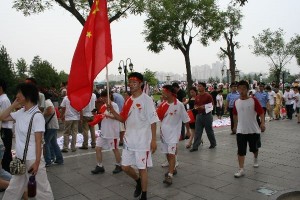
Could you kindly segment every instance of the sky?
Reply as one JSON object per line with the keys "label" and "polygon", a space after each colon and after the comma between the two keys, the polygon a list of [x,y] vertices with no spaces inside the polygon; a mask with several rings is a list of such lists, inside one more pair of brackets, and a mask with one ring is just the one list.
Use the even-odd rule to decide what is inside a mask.
{"label": "sky", "polygon": [[[51,9],[37,15],[33,15],[26,17],[21,13],[12,8],[12,1],[6,0],[0,1],[0,45],[5,46],[14,63],[20,58],[24,58],[29,65],[35,56],[39,55],[42,59],[50,62],[58,72],[62,70],[69,74],[72,59],[82,28],[81,24],[74,17],[61,7],[55,6]],[[256,36],[265,29],[269,28],[274,31],[281,27],[285,32],[285,36],[286,42],[297,33],[300,34],[300,28],[299,24],[300,14],[299,10],[300,6],[300,0],[249,0],[242,9],[244,17],[242,21],[242,28],[236,40],[240,42],[241,48],[236,51],[236,60],[237,68],[245,73],[253,72],[262,73],[267,73],[269,68],[269,59],[265,57],[258,57],[254,55],[248,45],[253,45],[253,41],[252,36]],[[158,54],[153,53],[147,50],[147,44],[144,40],[144,36],[140,33],[144,30],[144,16],[129,16],[128,18],[120,20],[111,24],[111,29],[113,52],[113,60],[108,66],[109,74],[118,74],[118,67],[121,60],[131,59],[135,71],[142,72],[147,68],[153,71],[171,72],[181,74],[186,74],[185,67],[184,58],[181,52],[173,49],[167,45],[165,50]],[[194,41],[191,48],[190,57],[192,66],[210,64],[220,60],[217,55],[221,46],[225,47],[226,44],[224,38],[218,41],[209,43],[208,47],[203,47],[200,42]],[[296,63],[294,58],[286,67],[292,74],[300,72],[300,68]],[[217,4],[224,8],[230,0],[219,0]],[[105,69],[99,75],[96,80],[103,80],[105,76]],[[225,65],[229,66],[227,60]]]}

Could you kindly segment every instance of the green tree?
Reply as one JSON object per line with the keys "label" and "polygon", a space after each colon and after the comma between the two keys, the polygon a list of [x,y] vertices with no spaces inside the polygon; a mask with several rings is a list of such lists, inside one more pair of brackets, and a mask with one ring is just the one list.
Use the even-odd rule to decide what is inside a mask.
{"label": "green tree", "polygon": [[65,71],[60,71],[58,75],[59,77],[60,83],[65,82],[69,81],[68,80],[68,76],[70,75],[64,72]]}
{"label": "green tree", "polygon": [[27,69],[28,67],[26,62],[24,58],[20,58],[19,60],[18,58],[16,65],[15,63],[16,67],[16,73],[17,77],[19,80],[20,81],[25,80],[27,77],[26,72],[27,74],[28,69]]}
{"label": "green tree", "polygon": [[30,66],[30,70],[29,72],[31,76],[35,78],[39,86],[44,87],[50,87],[54,85],[56,87],[58,87],[60,83],[60,79],[58,74],[54,68],[48,61],[44,60],[42,60],[39,56],[35,56],[33,60],[32,59],[32,63]]}
{"label": "green tree", "polygon": [[274,74],[275,78],[275,83],[279,86],[281,72],[285,69],[285,65],[290,62],[294,55],[296,51],[300,49],[300,40],[297,40],[298,36],[297,34],[295,38],[291,38],[290,42],[286,43],[284,39],[284,34],[283,29],[279,28],[278,30],[273,32],[269,29],[264,30],[256,37],[253,36],[254,44],[253,49],[253,53],[257,56],[264,56],[270,59],[271,63],[270,64],[270,73]]}
{"label": "green tree", "polygon": [[5,47],[1,45],[0,50],[0,79],[4,80],[6,82],[7,86],[7,94],[11,99],[15,94],[15,87],[17,83],[15,76],[14,67],[11,59]]}
{"label": "green tree", "polygon": [[158,82],[159,81],[155,78],[156,72],[152,72],[152,71],[146,68],[145,72],[143,73],[144,79],[150,86],[157,86]]}
{"label": "green tree", "polygon": [[188,85],[189,89],[192,85],[193,81],[192,81],[190,57],[190,48],[194,39],[198,39],[202,45],[207,46],[211,38],[214,41],[218,39],[223,30],[222,19],[217,6],[214,0],[195,0],[191,1],[173,0],[159,0],[154,1],[149,1],[147,5],[147,18],[145,22],[145,29],[143,32],[145,39],[149,44],[147,48],[151,51],[158,53],[165,48],[166,43],[176,50],[180,50],[184,56],[186,68]]}
{"label": "green tree", "polygon": [[[46,0],[15,0],[13,6],[17,11],[21,11],[26,16],[33,14],[37,14],[45,11],[46,10],[51,9],[54,5],[58,5],[69,12],[83,25],[84,25],[87,16],[93,3],[93,0]],[[110,22],[116,21],[122,17],[126,17],[128,13],[137,14],[143,12],[145,3],[144,0],[108,0],[108,4],[109,18]]]}
{"label": "green tree", "polygon": [[241,20],[243,16],[240,10],[231,6],[228,6],[227,11],[223,14],[224,16],[225,22],[225,28],[223,34],[224,37],[226,41],[226,48],[220,47],[221,51],[222,52],[218,55],[221,59],[225,59],[225,57],[227,57],[229,62],[229,69],[231,77],[231,82],[234,82],[235,80],[236,61],[235,54],[235,48],[240,48],[239,42],[236,42],[234,38],[238,35],[238,32],[241,28]]}

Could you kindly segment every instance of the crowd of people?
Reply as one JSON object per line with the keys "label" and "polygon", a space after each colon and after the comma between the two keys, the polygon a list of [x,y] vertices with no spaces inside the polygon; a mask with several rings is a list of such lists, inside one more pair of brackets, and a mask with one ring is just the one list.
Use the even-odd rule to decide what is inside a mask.
{"label": "crowd of people", "polygon": [[[209,141],[209,149],[213,150],[217,147],[217,143],[212,125],[214,114],[220,120],[225,113],[229,113],[231,124],[231,134],[236,135],[239,170],[233,176],[237,178],[245,176],[244,163],[247,146],[254,155],[253,167],[258,167],[258,151],[261,146],[260,133],[265,131],[265,117],[268,113],[269,121],[283,119],[292,119],[295,111],[300,124],[299,108],[300,104],[299,87],[286,86],[284,94],[278,88],[260,83],[252,89],[247,81],[234,82],[230,84],[230,91],[224,99],[224,88],[215,86],[208,93],[206,83],[200,82],[188,89],[188,96],[179,83],[165,84],[161,90],[161,97],[158,102],[154,103],[152,98],[143,92],[144,82],[143,75],[135,71],[128,76],[128,85],[131,91],[123,96],[117,92],[107,90],[97,91],[91,95],[89,104],[82,110],[78,111],[73,108],[67,95],[67,84],[63,83],[59,93],[53,88],[39,92],[34,78],[28,78],[17,87],[17,95],[12,104],[6,94],[6,83],[0,79],[0,115],[1,127],[0,160],[3,156],[0,168],[0,188],[5,190],[4,199],[19,199],[26,194],[25,185],[30,175],[36,175],[37,184],[37,193],[38,199],[54,199],[47,177],[46,167],[64,164],[63,154],[77,151],[76,143],[79,130],[82,126],[83,144],[78,148],[85,151],[90,147],[96,150],[96,166],[90,173],[95,174],[105,173],[102,150],[113,150],[116,162],[113,174],[124,172],[136,182],[134,197],[144,200],[147,196],[148,179],[147,168],[153,166],[152,155],[157,149],[156,137],[157,123],[159,123],[159,134],[161,141],[160,151],[166,155],[166,160],[161,167],[168,167],[168,171],[163,175],[163,183],[169,186],[173,183],[173,176],[177,174],[178,160],[177,160],[179,140],[186,140],[186,147],[191,152],[196,152],[201,144],[203,144],[202,136],[204,128]],[[13,135],[15,135],[16,145],[16,158],[22,158],[25,146],[24,142],[27,134],[31,135],[26,160],[26,167],[28,172],[23,175],[10,175],[11,152]],[[63,149],[57,145],[57,132],[59,128],[59,119],[64,123],[63,140]],[[101,130],[100,135],[96,138],[95,125]],[[32,116],[34,119],[31,130],[27,130]],[[91,140],[88,145],[89,133]],[[121,153],[119,147],[123,145]]]}

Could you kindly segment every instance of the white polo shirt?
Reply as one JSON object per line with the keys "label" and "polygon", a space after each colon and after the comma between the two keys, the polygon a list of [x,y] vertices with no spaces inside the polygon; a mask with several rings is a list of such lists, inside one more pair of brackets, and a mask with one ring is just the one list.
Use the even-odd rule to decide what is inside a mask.
{"label": "white polo shirt", "polygon": [[[107,138],[114,139],[119,138],[120,130],[120,122],[117,120],[105,117],[101,122],[101,135],[99,135],[103,138]],[[119,109],[118,105],[114,102],[111,102],[111,106],[112,105],[114,110],[118,113],[119,113]],[[104,114],[114,116],[106,110],[104,113]]]}
{"label": "white polo shirt", "polygon": [[93,92],[89,103],[82,111],[83,112],[83,116],[89,117],[93,116],[92,111],[94,109],[95,109],[96,96]]}
{"label": "white polo shirt", "polygon": [[[22,159],[26,142],[27,134],[30,121],[33,114],[37,111],[39,111],[38,106],[36,105],[31,108],[27,111],[23,108],[15,112],[13,112],[9,115],[16,121],[15,126],[15,136],[16,146],[15,144],[16,152],[16,157]],[[43,116],[42,113],[38,113],[34,116],[33,120],[30,138],[28,148],[26,160],[35,160],[36,158],[36,150],[35,133],[38,132],[45,132],[45,121]]]}
{"label": "white polo shirt", "polygon": [[170,104],[168,109],[166,112],[161,124],[161,138],[163,142],[163,143],[174,144],[179,142],[179,139],[181,134],[182,122],[185,123],[189,122],[190,120],[186,111],[183,104],[177,99],[176,106],[174,103]]}
{"label": "white polo shirt", "polygon": [[159,122],[159,120],[154,106],[153,101],[149,96],[144,93],[142,93],[139,97],[135,98],[130,97],[133,101],[132,105],[128,114],[128,118],[125,122],[126,130],[124,137],[124,146],[127,150],[136,151],[150,151],[150,145],[152,137],[151,124]]}
{"label": "white polo shirt", "polygon": [[62,105],[60,106],[65,108],[65,121],[78,120],[80,120],[80,113],[72,107],[69,100],[67,96],[65,96],[61,104]]}
{"label": "white polo shirt", "polygon": [[[8,108],[11,104],[10,100],[9,99],[6,94],[2,94],[1,96],[0,94],[0,112],[2,112]],[[2,121],[2,125],[1,124],[0,130],[2,126],[2,129],[3,128],[12,129],[13,125],[13,122],[11,121]]]}

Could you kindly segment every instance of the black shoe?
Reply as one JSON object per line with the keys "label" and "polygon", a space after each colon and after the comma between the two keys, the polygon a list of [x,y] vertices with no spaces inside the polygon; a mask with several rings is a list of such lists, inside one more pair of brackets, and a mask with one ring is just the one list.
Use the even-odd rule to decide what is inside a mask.
{"label": "black shoe", "polygon": [[105,171],[104,167],[100,167],[97,165],[95,169],[90,172],[93,174],[104,173]]}
{"label": "black shoe", "polygon": [[168,186],[172,184],[172,177],[168,176],[166,176],[163,182],[164,183],[168,185]]}
{"label": "black shoe", "polygon": [[[173,175],[176,175],[177,174],[177,170],[176,169],[173,171]],[[166,172],[165,175],[165,177],[167,177],[169,172]]]}
{"label": "black shoe", "polygon": [[136,198],[140,196],[142,192],[141,184],[141,180],[139,178],[139,182],[138,180],[134,193],[134,198]]}
{"label": "black shoe", "polygon": [[123,146],[123,142],[119,142],[119,146]]}
{"label": "black shoe", "polygon": [[193,147],[191,150],[190,148],[190,152],[193,152],[198,151],[198,148],[194,149]]}
{"label": "black shoe", "polygon": [[64,161],[57,161],[57,159],[54,163],[58,165],[63,165],[64,163]]}
{"label": "black shoe", "polygon": [[116,174],[122,172],[122,167],[118,165],[117,164],[114,170],[113,169],[113,174]]}
{"label": "black shoe", "polygon": [[214,149],[216,146],[217,145],[212,145],[208,148],[210,149]]}
{"label": "black shoe", "polygon": [[79,147],[79,149],[86,150],[89,148],[87,147],[81,146],[83,147]]}
{"label": "black shoe", "polygon": [[61,152],[63,153],[67,153],[69,151],[66,149],[62,149]]}

